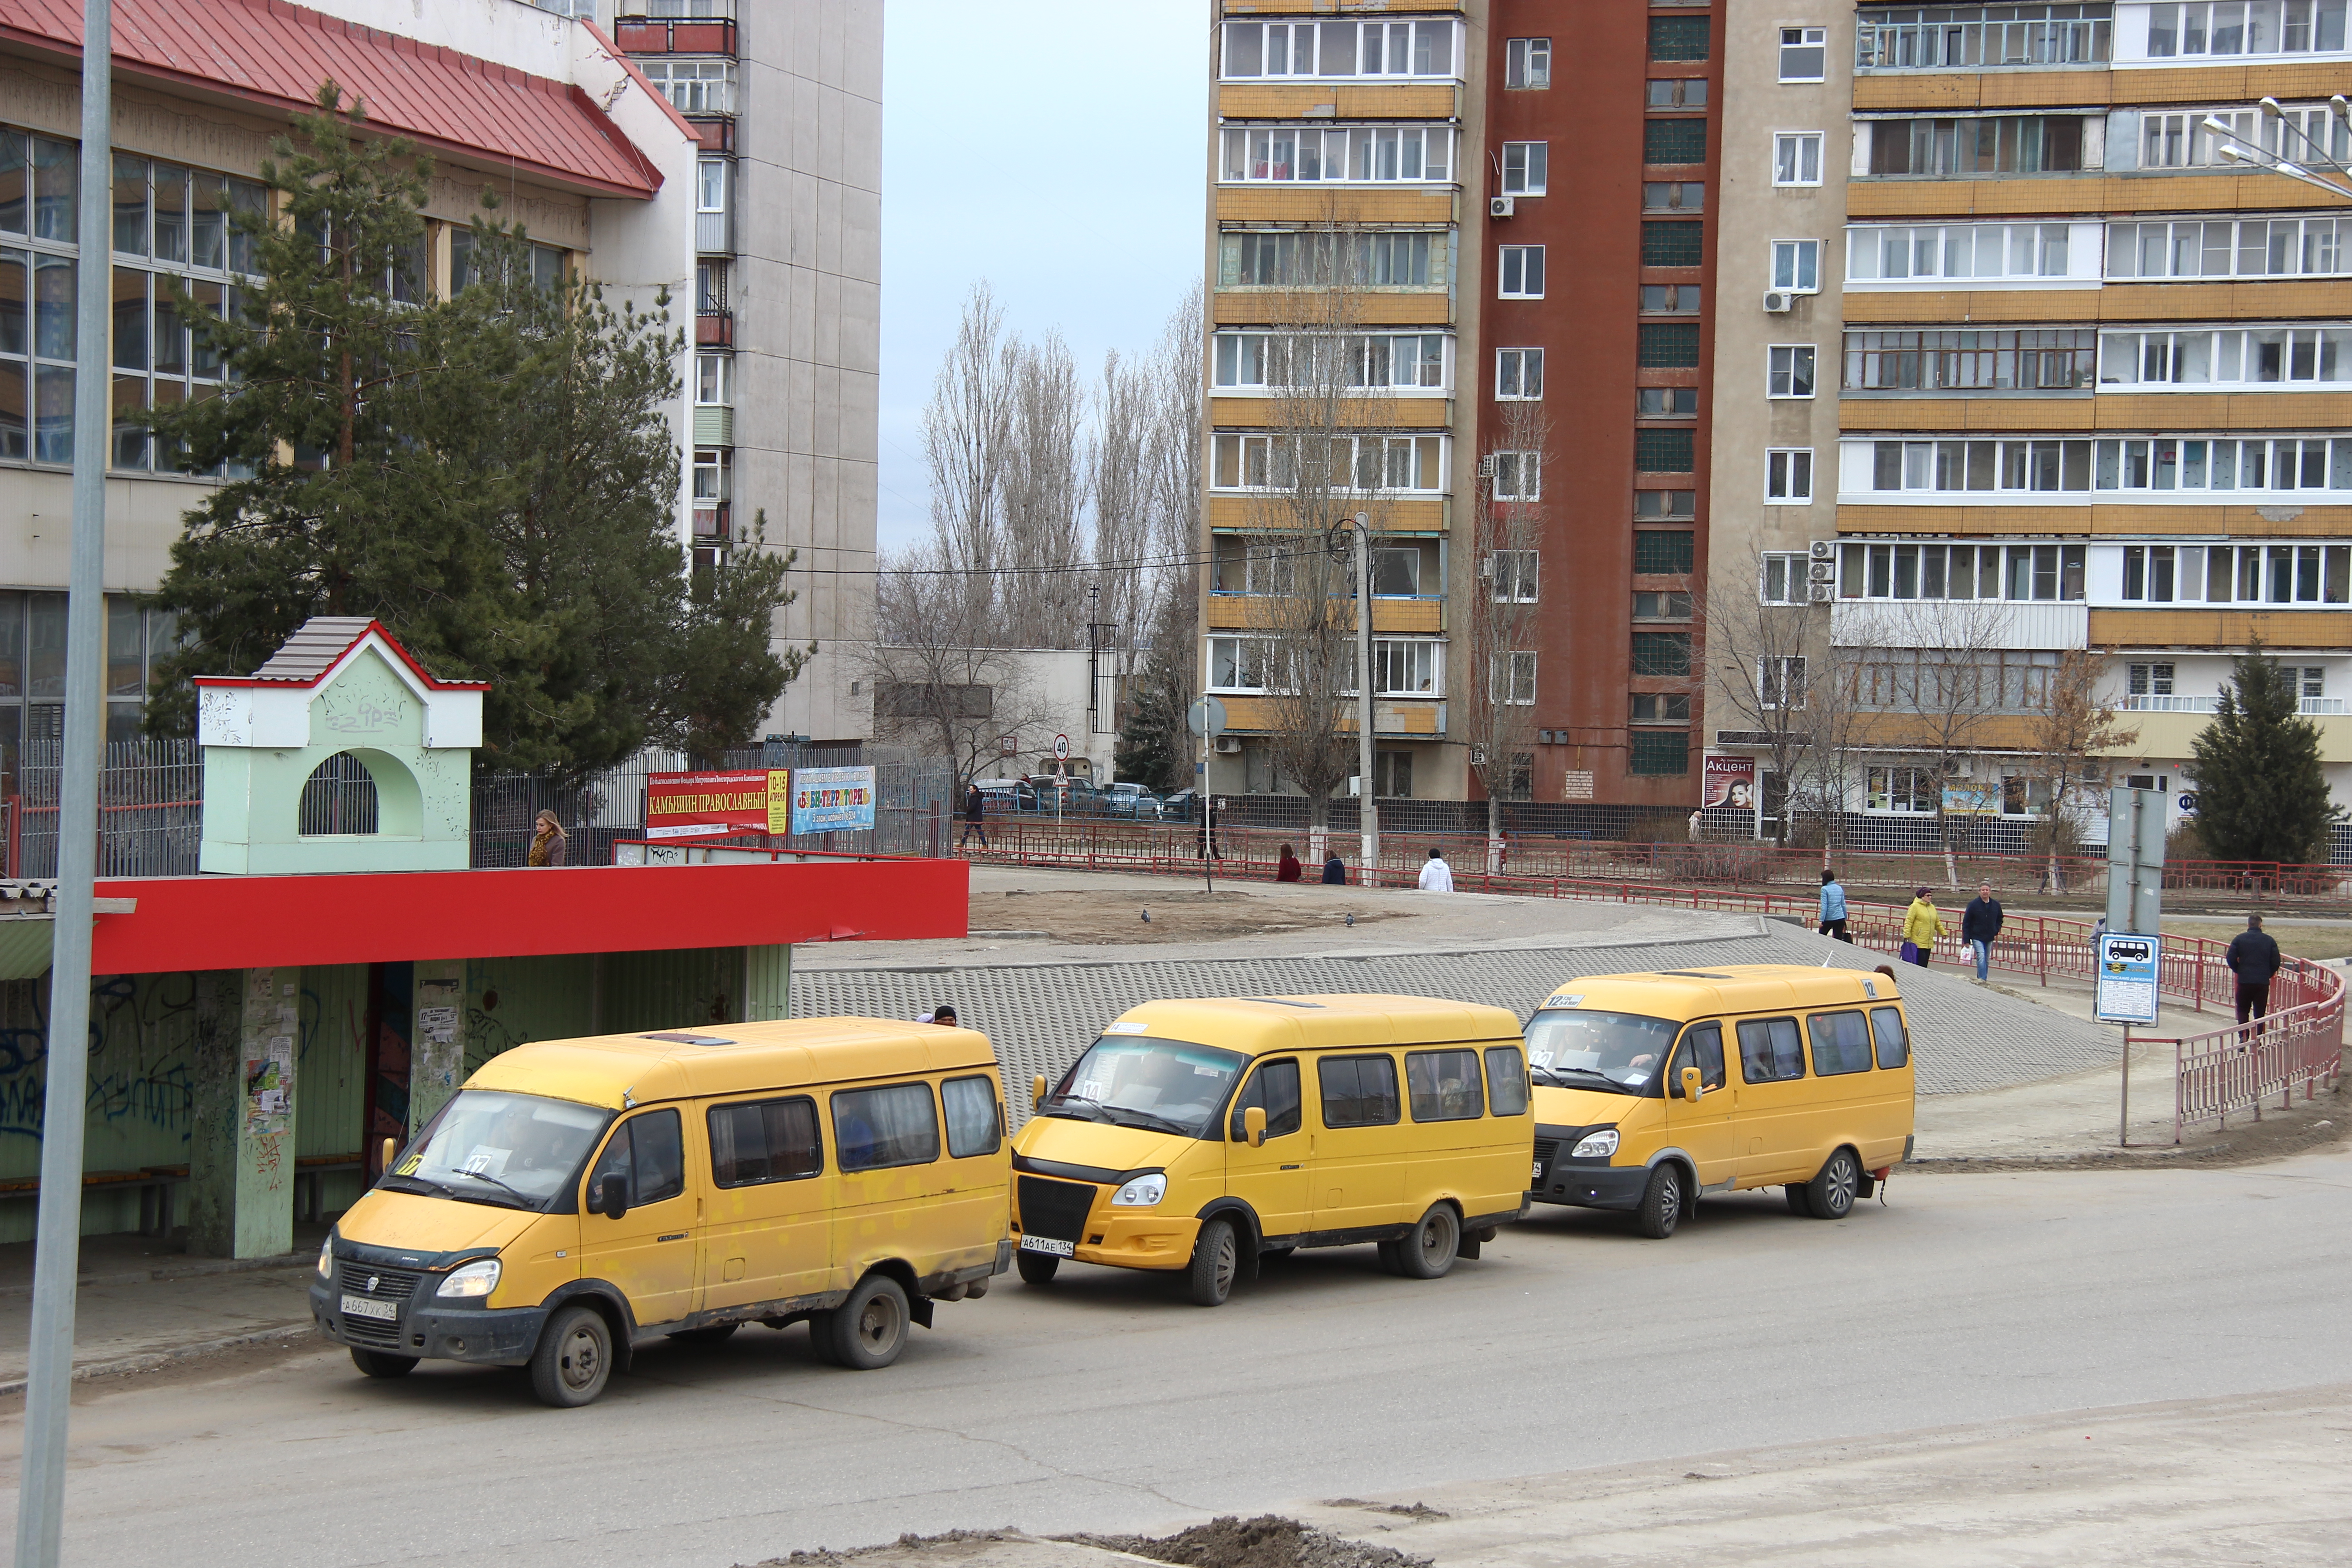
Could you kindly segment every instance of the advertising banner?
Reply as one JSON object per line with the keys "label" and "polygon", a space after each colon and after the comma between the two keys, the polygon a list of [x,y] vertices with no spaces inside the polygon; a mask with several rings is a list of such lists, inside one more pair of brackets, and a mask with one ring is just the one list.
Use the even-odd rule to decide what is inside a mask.
{"label": "advertising banner", "polygon": [[787,794],[788,770],[747,770],[726,772],[654,773],[646,776],[646,837],[651,839],[719,834],[770,831],[772,790],[780,796]]}
{"label": "advertising banner", "polygon": [[2001,816],[2003,808],[2001,791],[1998,784],[1981,785],[1947,785],[1942,792],[1943,811],[1946,816]]}
{"label": "advertising banner", "polygon": [[1702,807],[1754,810],[1757,760],[1751,756],[1738,756],[1709,753],[1703,760]]}
{"label": "advertising banner", "polygon": [[875,798],[876,770],[872,766],[799,769],[793,776],[791,821],[793,833],[871,830],[876,826]]}

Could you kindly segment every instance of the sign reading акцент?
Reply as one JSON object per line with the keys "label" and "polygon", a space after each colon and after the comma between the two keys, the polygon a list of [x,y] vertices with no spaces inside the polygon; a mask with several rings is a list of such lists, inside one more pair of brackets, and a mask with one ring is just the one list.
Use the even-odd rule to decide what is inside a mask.
{"label": "sign reading \u0430\u043a\u0446\u0435\u043d\u0442", "polygon": [[787,793],[789,772],[777,770],[649,773],[646,784],[646,837],[657,838],[769,830],[771,790],[781,795]]}

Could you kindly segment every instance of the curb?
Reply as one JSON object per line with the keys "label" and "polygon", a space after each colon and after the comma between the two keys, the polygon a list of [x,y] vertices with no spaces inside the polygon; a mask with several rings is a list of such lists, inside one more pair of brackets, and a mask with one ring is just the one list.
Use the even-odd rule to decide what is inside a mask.
{"label": "curb", "polygon": [[[154,1371],[180,1362],[313,1332],[315,1327],[308,1319],[157,1352],[142,1352],[107,1361],[78,1364],[71,1370],[71,1381],[79,1383],[111,1376]],[[20,1376],[0,1382],[0,1397],[24,1394],[27,1379]]]}

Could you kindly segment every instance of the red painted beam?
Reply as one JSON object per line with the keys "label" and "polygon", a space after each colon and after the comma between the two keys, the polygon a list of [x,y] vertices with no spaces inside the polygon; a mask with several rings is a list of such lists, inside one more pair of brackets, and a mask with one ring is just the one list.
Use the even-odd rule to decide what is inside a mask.
{"label": "red painted beam", "polygon": [[136,899],[135,912],[97,916],[92,968],[100,974],[433,959],[626,952],[852,940],[895,940],[962,936],[968,928],[968,866],[959,859],[880,858],[827,862],[324,875],[101,879],[96,896]]}

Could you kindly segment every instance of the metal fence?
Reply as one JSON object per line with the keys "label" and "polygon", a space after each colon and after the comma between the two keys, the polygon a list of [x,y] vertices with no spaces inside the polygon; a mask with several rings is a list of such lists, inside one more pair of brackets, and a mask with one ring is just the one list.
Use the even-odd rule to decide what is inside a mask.
{"label": "metal fence", "polygon": [[[201,751],[193,741],[142,739],[105,744],[99,785],[100,844],[98,874],[107,877],[187,876],[197,871],[203,772]],[[56,877],[63,742],[47,739],[27,742],[21,756],[17,794],[8,799],[6,874],[13,878],[47,879]]]}

